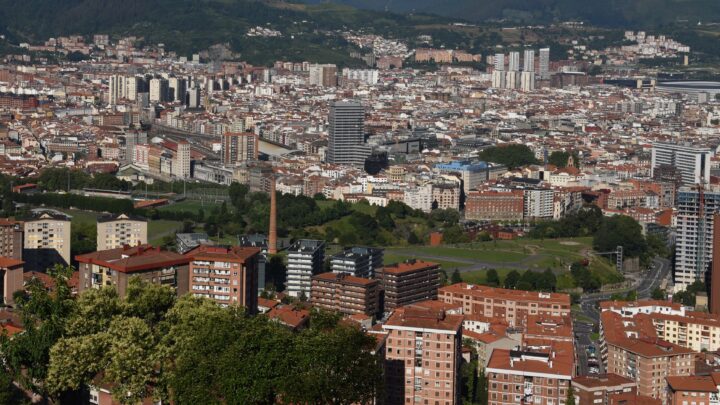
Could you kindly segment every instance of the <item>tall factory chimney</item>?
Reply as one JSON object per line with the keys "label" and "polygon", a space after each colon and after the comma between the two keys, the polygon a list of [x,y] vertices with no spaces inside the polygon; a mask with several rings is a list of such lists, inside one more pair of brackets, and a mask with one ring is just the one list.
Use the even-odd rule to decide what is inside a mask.
{"label": "tall factory chimney", "polygon": [[269,221],[268,244],[268,254],[277,254],[277,223],[276,219],[277,215],[276,198],[276,180],[273,174],[271,178],[270,193],[270,216]]}

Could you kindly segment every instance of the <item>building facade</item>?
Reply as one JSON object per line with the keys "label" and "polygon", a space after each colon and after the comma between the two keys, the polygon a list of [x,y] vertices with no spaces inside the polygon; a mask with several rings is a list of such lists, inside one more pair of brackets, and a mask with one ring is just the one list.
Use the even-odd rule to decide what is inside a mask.
{"label": "building facade", "polygon": [[366,158],[370,155],[370,148],[365,144],[364,131],[364,120],[365,112],[362,104],[355,102],[336,101],[331,104],[329,118],[329,134],[327,156],[327,163],[350,165],[355,166],[363,166]]}
{"label": "building facade", "polygon": [[435,263],[412,259],[404,262],[386,266],[377,270],[376,276],[381,282],[382,288],[384,292],[384,311],[388,312],[402,306],[429,299],[436,299],[438,295],[440,265]]}
{"label": "building facade", "polygon": [[107,250],[121,247],[125,245],[134,246],[141,244],[147,244],[147,220],[143,218],[132,216],[125,214],[103,217],[99,218],[97,224],[97,250]]}
{"label": "building facade", "polygon": [[711,148],[685,144],[657,142],[653,144],[651,166],[652,170],[651,177],[655,169],[662,165],[674,167],[678,169],[682,184],[691,185],[709,182],[710,178],[710,159],[714,154]]}
{"label": "building facade", "polygon": [[35,271],[44,272],[49,268],[56,264],[69,265],[71,261],[70,251],[71,239],[71,222],[67,217],[48,213],[43,213],[34,219],[26,221],[24,225],[23,257],[26,271]]}
{"label": "building facade", "polygon": [[348,315],[356,314],[375,315],[380,311],[379,302],[379,281],[353,276],[347,273],[323,273],[312,277],[312,283],[310,301],[314,307],[337,312]]}
{"label": "building facade", "polygon": [[23,224],[22,222],[9,219],[0,218],[0,256],[22,260],[23,238]]}
{"label": "building facade", "polygon": [[331,257],[331,263],[332,273],[347,273],[357,277],[368,278],[372,278],[375,273],[375,269],[382,267],[384,254],[382,249],[366,247],[352,247]]}
{"label": "building facade", "polygon": [[303,296],[309,299],[311,292],[312,276],[321,273],[323,270],[325,254],[325,242],[320,240],[315,240],[301,239],[292,244],[287,250],[288,254],[287,279],[287,286],[286,290],[289,295],[295,297],[299,297]]}

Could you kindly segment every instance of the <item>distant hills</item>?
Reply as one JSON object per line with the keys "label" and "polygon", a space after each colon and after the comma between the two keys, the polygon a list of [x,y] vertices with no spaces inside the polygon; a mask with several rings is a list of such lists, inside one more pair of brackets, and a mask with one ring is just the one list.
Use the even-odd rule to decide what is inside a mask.
{"label": "distant hills", "polygon": [[[699,22],[720,22],[720,1],[715,0],[529,0],[330,0],[355,7],[404,13],[417,12],[432,13],[444,16],[474,21],[498,20],[503,19],[534,24],[556,21],[581,20],[596,25],[614,27],[654,27],[680,21]],[[302,0],[311,3],[324,2],[328,0]]]}

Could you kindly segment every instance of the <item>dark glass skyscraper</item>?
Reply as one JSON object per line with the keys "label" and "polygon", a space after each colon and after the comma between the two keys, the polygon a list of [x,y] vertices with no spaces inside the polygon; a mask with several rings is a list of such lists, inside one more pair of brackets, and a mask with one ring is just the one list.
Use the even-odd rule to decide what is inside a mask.
{"label": "dark glass skyscraper", "polygon": [[366,158],[369,156],[370,151],[369,147],[365,144],[364,133],[364,108],[360,103],[356,102],[339,101],[331,103],[329,119],[329,142],[326,160],[329,163],[358,166],[363,166]]}

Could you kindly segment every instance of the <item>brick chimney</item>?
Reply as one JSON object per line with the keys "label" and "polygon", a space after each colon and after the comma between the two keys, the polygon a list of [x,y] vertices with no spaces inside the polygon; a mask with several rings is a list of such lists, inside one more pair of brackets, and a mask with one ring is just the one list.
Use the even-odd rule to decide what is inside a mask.
{"label": "brick chimney", "polygon": [[268,254],[277,254],[277,229],[276,218],[277,214],[276,199],[276,180],[273,174],[271,178],[270,191],[270,216],[269,221],[268,244]]}

